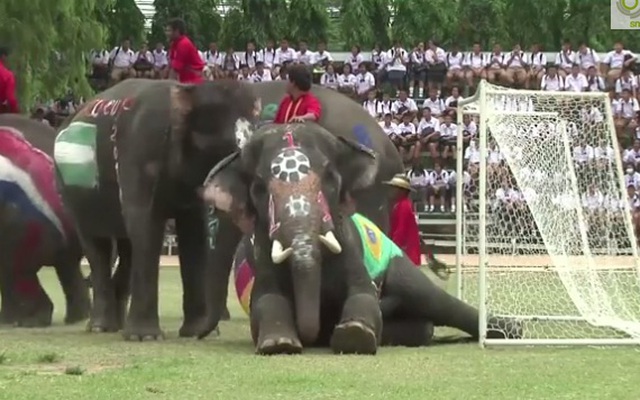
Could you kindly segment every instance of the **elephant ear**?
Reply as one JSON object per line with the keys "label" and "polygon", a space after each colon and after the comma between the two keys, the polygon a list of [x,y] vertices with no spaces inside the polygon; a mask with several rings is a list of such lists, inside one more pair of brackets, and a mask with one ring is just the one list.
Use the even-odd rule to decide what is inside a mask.
{"label": "elephant ear", "polygon": [[183,160],[184,148],[184,143],[188,134],[187,120],[189,115],[193,110],[195,106],[195,85],[180,84],[176,84],[170,87],[170,125],[169,141],[170,155],[170,170],[173,175],[177,175]]}
{"label": "elephant ear", "polygon": [[240,150],[228,156],[218,163],[209,173],[203,184],[202,196],[205,203],[216,210],[229,214],[234,222],[246,233],[253,231],[253,216],[250,211],[249,202],[249,192],[250,178],[245,171],[245,167],[242,160]]}
{"label": "elephant ear", "polygon": [[375,180],[379,169],[379,159],[373,150],[361,144],[343,137],[338,137],[339,146],[337,157],[337,168],[342,178],[343,186],[344,190],[351,192],[367,188],[375,184]]}

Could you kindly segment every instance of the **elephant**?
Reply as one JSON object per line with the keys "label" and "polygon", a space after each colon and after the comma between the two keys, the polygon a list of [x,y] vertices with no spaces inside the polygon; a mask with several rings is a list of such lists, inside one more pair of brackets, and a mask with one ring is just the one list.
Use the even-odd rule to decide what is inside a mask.
{"label": "elephant", "polygon": [[[183,307],[184,319],[178,335],[186,337],[195,335],[205,315],[204,270],[208,257],[206,211],[197,191],[210,169],[219,161],[237,149],[240,142],[244,141],[257,115],[255,97],[248,86],[236,81],[205,82],[197,85],[186,85],[171,81],[137,79],[122,81],[96,96],[61,127],[54,145],[54,158],[64,200],[77,223],[82,246],[91,268],[94,302],[89,325],[91,332],[121,331],[126,340],[161,339],[164,335],[159,325],[158,306],[158,268],[166,220],[174,217],[179,245],[179,257],[183,291]],[[113,238],[118,239],[118,247],[130,247],[129,261],[120,281],[111,277],[110,244]],[[130,288],[131,298],[128,313],[125,320],[125,294]],[[121,261],[128,259],[120,254]],[[232,253],[227,262],[231,263]]]}
{"label": "elephant", "polygon": [[[373,222],[359,213],[357,221],[346,212],[345,201],[349,193],[374,185],[379,166],[377,155],[365,146],[345,138],[335,136],[317,124],[302,124],[266,125],[257,130],[242,150],[227,157],[212,169],[204,183],[202,198],[217,212],[226,214],[244,233],[254,233],[254,281],[251,291],[251,334],[259,354],[300,353],[303,346],[330,345],[335,353],[375,354],[383,331],[383,311],[388,317],[389,330],[395,331],[394,320],[418,330],[423,337],[431,327],[430,323],[456,326],[477,334],[478,315],[476,310],[440,290],[423,275]],[[384,303],[378,303],[378,290],[383,292]],[[390,341],[403,339],[392,335]],[[394,259],[393,269],[386,269]],[[458,312],[448,316],[450,309]]]}
{"label": "elephant", "polygon": [[[378,156],[378,168],[372,185],[358,189],[352,188],[350,194],[356,205],[356,209],[387,232],[389,228],[389,205],[385,198],[378,195],[386,189],[382,182],[390,179],[396,174],[404,171],[402,160],[393,144],[376,121],[360,105],[344,95],[315,84],[311,90],[321,103],[323,110],[318,124],[333,134],[356,142],[373,150]],[[198,336],[203,338],[216,328],[222,314],[227,297],[228,285],[232,258],[241,236],[240,232],[230,226],[226,216],[220,216],[218,231],[224,231],[225,235],[217,235],[212,258],[217,261],[212,268],[208,268],[207,289],[208,322]],[[249,84],[260,106],[260,124],[269,123],[274,117],[279,103],[286,94],[286,81],[272,81]],[[211,221],[210,226],[216,226],[217,222]]]}
{"label": "elephant", "polygon": [[2,235],[0,242],[0,289],[1,298],[0,324],[15,324],[26,327],[47,326],[52,322],[53,303],[41,285],[37,275],[42,266],[50,266],[54,268],[64,293],[66,302],[65,323],[75,323],[87,318],[90,310],[89,292],[80,269],[82,251],[72,222],[63,206],[61,198],[55,185],[54,169],[52,157],[55,131],[42,123],[19,115],[0,115],[0,221],[0,231]]}

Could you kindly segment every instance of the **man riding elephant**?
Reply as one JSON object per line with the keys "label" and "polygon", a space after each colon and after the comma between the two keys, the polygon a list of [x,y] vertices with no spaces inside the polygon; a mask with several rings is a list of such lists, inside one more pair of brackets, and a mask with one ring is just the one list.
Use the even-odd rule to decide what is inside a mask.
{"label": "man riding elephant", "polygon": [[1,299],[0,323],[17,324],[21,326],[47,326],[51,324],[53,304],[40,283],[37,274],[42,266],[53,266],[61,284],[67,304],[65,322],[70,323],[81,321],[88,316],[90,304],[88,290],[80,270],[81,248],[72,223],[65,211],[55,184],[53,161],[50,156],[53,152],[55,132],[48,126],[20,115],[0,115],[0,231],[2,235],[0,242],[0,289]]}
{"label": "man riding elephant", "polygon": [[[255,99],[250,87],[234,81],[203,82],[197,85],[184,85],[171,81],[136,79],[117,84],[90,101],[62,128],[56,139],[55,160],[65,201],[77,223],[85,254],[91,266],[94,301],[89,328],[92,332],[115,331],[124,328],[124,338],[138,340],[160,338],[163,334],[159,327],[158,306],[158,268],[166,220],[175,217],[183,291],[184,321],[179,333],[182,337],[196,334],[205,315],[204,272],[207,256],[206,212],[197,191],[209,170],[220,160],[237,149],[238,143],[247,139],[248,130],[257,114]],[[126,283],[131,282],[131,301],[127,318],[123,323],[127,289],[117,291],[123,283],[111,277],[111,242],[113,238],[132,248],[127,265],[131,267],[131,274],[125,271]],[[232,233],[237,230],[221,219],[219,229],[232,232],[224,237],[234,249],[241,235]],[[232,252],[220,263],[231,264]]]}
{"label": "man riding elephant", "polygon": [[[257,353],[261,354],[298,353],[305,346],[329,344],[335,353],[375,354],[384,325],[395,331],[394,325],[406,324],[427,342],[425,332],[430,332],[433,324],[457,327],[478,337],[478,311],[434,285],[376,225],[361,214],[345,215],[343,208],[346,193],[369,187],[375,183],[380,161],[371,150],[347,139],[336,137],[315,123],[301,124],[267,125],[258,130],[240,152],[229,156],[211,171],[204,184],[203,198],[210,206],[226,214],[245,231],[254,230],[252,271],[255,275],[250,292],[251,330]],[[510,321],[491,321],[506,331],[495,334],[517,336],[518,327]],[[403,337],[390,337],[390,343],[402,344]],[[383,301],[378,303],[378,291]]]}

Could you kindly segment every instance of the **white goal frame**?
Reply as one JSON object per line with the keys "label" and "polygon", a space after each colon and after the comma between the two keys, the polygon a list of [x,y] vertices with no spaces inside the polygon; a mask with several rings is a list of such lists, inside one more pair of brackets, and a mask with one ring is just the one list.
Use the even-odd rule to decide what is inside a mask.
{"label": "white goal frame", "polygon": [[[487,209],[488,205],[487,192],[488,116],[497,114],[519,116],[533,116],[550,117],[557,116],[557,113],[548,112],[495,110],[488,100],[488,95],[502,95],[515,94],[514,89],[497,90],[495,86],[481,80],[475,94],[458,102],[457,122],[458,130],[456,153],[456,249],[455,264],[456,294],[457,298],[463,298],[463,271],[473,267],[478,276],[478,303],[479,315],[479,345],[483,348],[489,346],[530,346],[534,345],[553,346],[603,346],[640,345],[640,337],[628,338],[539,338],[513,339],[487,339],[488,301],[487,275],[491,258],[487,246]],[[463,265],[467,256],[464,236],[465,232],[464,173],[463,119],[464,114],[477,118],[478,124],[479,176],[478,182],[479,202],[478,219],[477,265]],[[580,97],[597,98],[603,100],[606,128],[612,133],[611,141],[615,151],[615,165],[622,194],[624,194],[623,164],[621,158],[612,115],[611,105],[607,93],[597,92],[543,92],[532,90],[518,90],[516,95],[549,96],[560,98]],[[572,316],[526,315],[516,316],[519,320],[554,321],[587,321],[587,318]],[[638,247],[632,240],[631,253],[634,270],[640,275],[640,260],[638,256]],[[625,200],[625,225],[629,232],[633,232],[633,224],[629,208]],[[568,257],[563,264],[570,264]],[[566,131],[564,142],[568,143]]]}

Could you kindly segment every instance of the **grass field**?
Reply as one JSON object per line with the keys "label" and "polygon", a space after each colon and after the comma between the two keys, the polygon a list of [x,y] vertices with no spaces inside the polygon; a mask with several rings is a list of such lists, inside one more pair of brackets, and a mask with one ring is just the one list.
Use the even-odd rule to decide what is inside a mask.
{"label": "grass field", "polygon": [[161,306],[162,324],[167,333],[165,342],[132,343],[123,341],[119,334],[93,335],[85,334],[83,325],[62,326],[63,299],[52,271],[44,270],[41,276],[56,305],[54,327],[43,329],[1,328],[0,333],[0,399],[84,399],[236,399],[240,400],[277,399],[513,399],[637,399],[640,351],[630,348],[517,348],[480,350],[476,344],[443,345],[420,349],[382,348],[376,356],[336,356],[320,350],[311,351],[302,356],[261,357],[254,355],[249,336],[247,320],[234,299],[229,302],[233,321],[221,323],[221,337],[200,341],[176,338],[181,316],[181,288],[177,268],[163,267],[161,271]]}

